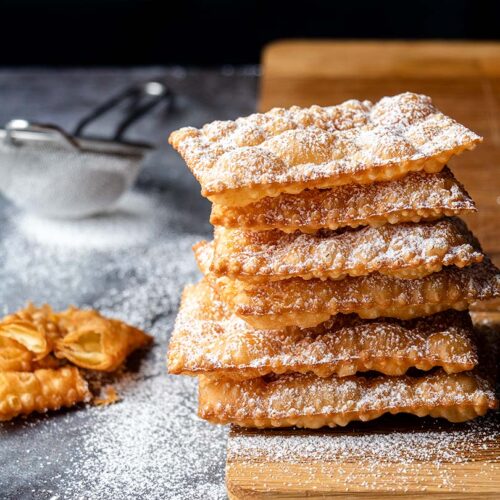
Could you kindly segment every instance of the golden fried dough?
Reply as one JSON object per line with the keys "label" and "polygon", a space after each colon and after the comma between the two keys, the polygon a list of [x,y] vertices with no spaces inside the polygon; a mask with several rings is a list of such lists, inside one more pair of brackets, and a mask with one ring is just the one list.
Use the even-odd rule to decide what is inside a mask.
{"label": "golden fried dough", "polygon": [[214,234],[214,257],[209,270],[216,275],[254,282],[280,280],[297,277],[305,279],[318,278],[340,279],[346,276],[363,276],[373,272],[401,278],[416,279],[441,270],[443,266],[453,265],[463,267],[482,260],[483,254],[478,243],[461,220],[450,218],[434,222],[401,224],[359,228],[355,230],[321,231],[313,235],[301,233],[286,234],[278,230],[262,232],[257,232],[217,227]]}
{"label": "golden fried dough", "polygon": [[355,315],[338,315],[314,328],[306,329],[291,327],[280,330],[256,330],[232,313],[206,281],[202,281],[196,285],[190,285],[185,288],[170,345],[168,357],[168,372],[175,374],[196,375],[200,374],[237,380],[259,377],[264,375],[297,372],[304,373],[311,372],[321,377],[327,377],[333,374],[340,376],[349,376],[358,372],[373,370],[389,375],[402,375],[412,366],[424,371],[440,365],[448,373],[470,370],[478,363],[472,324],[467,312],[448,311],[425,318],[407,321],[385,318],[364,321]]}
{"label": "golden fried dough", "polygon": [[283,193],[276,197],[267,197],[249,205],[231,207],[217,204],[213,204],[210,222],[215,225],[257,231],[276,229],[286,232],[293,232],[297,230],[308,233],[313,233],[323,228],[334,230],[343,227],[356,227],[365,225],[378,226],[388,223],[413,222],[437,219],[446,216],[471,214],[476,211],[474,203],[462,185],[458,182],[449,169],[446,167],[438,173],[413,172],[397,180],[361,185],[348,185],[335,187],[328,189],[309,189],[296,194]]}
{"label": "golden fried dough", "polygon": [[91,396],[85,381],[76,367],[64,367],[57,369],[40,369],[33,372],[0,372],[0,421],[9,420],[20,415],[27,415],[34,412],[45,412],[49,410],[56,410],[62,407],[70,407],[79,402],[88,401]]}
{"label": "golden fried dough", "polygon": [[9,338],[24,346],[27,350],[34,354],[34,360],[39,360],[48,355],[51,351],[55,341],[61,334],[58,324],[58,316],[49,305],[45,304],[40,307],[36,307],[30,302],[27,307],[12,314],[5,316],[0,323],[0,337]]}
{"label": "golden fried dough", "polygon": [[492,385],[476,371],[448,374],[439,369],[419,377],[402,376],[392,377],[382,375],[368,378],[359,376],[319,378],[312,374],[291,374],[277,377],[252,379],[238,382],[229,380],[199,377],[199,416],[214,423],[263,428],[295,426],[309,428],[344,426],[355,420],[368,421],[386,414],[408,413],[420,416],[442,417],[452,422],[462,422],[482,415],[498,406]]}
{"label": "golden fried dough", "polygon": [[7,337],[0,336],[0,371],[31,371],[33,362],[33,353],[29,351],[26,347],[18,342]]}
{"label": "golden fried dough", "polygon": [[55,353],[57,357],[67,359],[79,367],[102,371],[114,371],[123,363],[128,355],[135,350],[143,347],[150,343],[151,337],[140,330],[117,320],[106,318],[94,310],[80,310],[71,308],[60,315],[60,323],[66,332],[65,336],[57,341]]}
{"label": "golden fried dough", "polygon": [[373,318],[382,316],[406,319],[429,315],[448,309],[466,310],[471,303],[500,296],[500,272],[486,257],[483,262],[460,269],[455,266],[446,267],[441,271],[416,280],[410,280],[386,276],[376,272],[366,276],[348,277],[342,280],[329,280],[292,278],[285,280],[253,283],[222,277],[217,278],[208,271],[213,258],[213,244],[201,242],[194,247],[197,260],[201,270],[217,290],[220,296],[236,314],[258,329],[277,329],[292,325],[305,328],[315,326],[327,320],[330,316],[340,313],[348,314],[355,313],[364,318]]}
{"label": "golden fried dough", "polygon": [[309,188],[326,188],[346,184],[368,184],[375,181],[396,179],[412,171],[438,172],[452,156],[472,148],[483,139],[437,110],[429,97],[408,92],[391,97],[385,97],[375,104],[368,101],[351,100],[337,106],[301,108],[295,106],[289,109],[276,108],[264,114],[255,114],[233,121],[217,121],[206,125],[201,129],[186,127],[172,133],[169,140],[172,145],[182,156],[202,187],[202,194],[215,203],[232,206],[240,206],[282,193],[298,193]]}

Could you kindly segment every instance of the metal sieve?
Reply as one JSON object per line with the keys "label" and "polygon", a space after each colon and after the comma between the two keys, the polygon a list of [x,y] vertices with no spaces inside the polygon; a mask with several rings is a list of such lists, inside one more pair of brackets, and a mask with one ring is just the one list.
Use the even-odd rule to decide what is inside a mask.
{"label": "metal sieve", "polygon": [[[133,184],[139,173],[144,155],[154,148],[150,144],[124,141],[123,136],[128,127],[163,100],[171,103],[172,93],[163,83],[150,81],[129,88],[101,105],[80,121],[71,136],[56,125],[39,124],[17,119],[9,122],[0,132],[0,191],[11,201],[23,209],[43,216],[62,218],[77,218],[96,214],[111,206]],[[84,129],[97,118],[124,102],[128,103],[126,115],[116,126],[116,130],[111,140],[81,137]]]}

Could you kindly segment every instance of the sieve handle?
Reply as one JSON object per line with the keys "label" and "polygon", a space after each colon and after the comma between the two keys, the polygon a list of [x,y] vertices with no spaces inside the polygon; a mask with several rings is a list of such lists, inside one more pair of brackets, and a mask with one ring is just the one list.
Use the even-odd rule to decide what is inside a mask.
{"label": "sieve handle", "polygon": [[99,106],[86,116],[80,120],[75,129],[73,135],[77,137],[81,137],[85,128],[92,122],[109,111],[116,107],[121,103],[128,100],[131,102],[125,117],[117,124],[112,140],[117,141],[121,140],[125,132],[133,123],[146,114],[162,101],[165,100],[170,108],[173,95],[170,89],[164,84],[158,81],[147,81],[133,86],[108,100]]}
{"label": "sieve handle", "polygon": [[63,130],[55,125],[30,122],[23,119],[15,119],[8,122],[5,127],[5,134],[4,141],[10,144],[15,144],[17,139],[16,136],[16,132],[22,132],[23,136],[27,134],[32,135],[34,140],[47,140],[50,136],[50,140],[70,149],[79,150],[79,147],[75,140]]}

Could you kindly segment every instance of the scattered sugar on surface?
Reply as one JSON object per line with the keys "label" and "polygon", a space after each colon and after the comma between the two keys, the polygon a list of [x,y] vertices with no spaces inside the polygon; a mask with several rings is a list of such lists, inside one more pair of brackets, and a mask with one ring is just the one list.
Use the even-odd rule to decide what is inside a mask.
{"label": "scattered sugar on surface", "polygon": [[[190,247],[203,236],[177,231],[176,227],[187,227],[182,218],[191,214],[176,212],[175,199],[169,199],[168,193],[136,193],[124,199],[118,211],[105,217],[71,223],[35,220],[10,208],[2,221],[3,238],[0,244],[0,289],[6,311],[18,308],[30,298],[37,303],[48,301],[57,308],[73,303],[97,308],[105,314],[122,319],[146,329],[154,335],[156,341],[150,351],[131,358],[126,373],[111,382],[122,399],[118,404],[102,407],[88,407],[37,416],[0,425],[0,460],[4,484],[11,488],[10,495],[25,498],[81,498],[216,499],[225,497],[224,476],[226,429],[209,425],[196,417],[196,383],[194,379],[166,375],[165,357],[168,339],[177,310],[182,286],[199,278]],[[52,232],[49,238],[45,231],[49,225]]]}
{"label": "scattered sugar on surface", "polygon": [[[265,478],[269,463],[277,463],[281,474],[285,477],[295,471],[294,464],[301,464],[301,482],[318,487],[317,478],[326,473],[338,486],[339,490],[360,489],[374,490],[378,487],[384,490],[403,491],[410,489],[423,491],[431,485],[440,489],[458,491],[466,488],[468,477],[463,471],[447,464],[460,464],[478,459],[493,462],[498,461],[498,445],[500,438],[500,421],[495,413],[483,418],[455,426],[442,421],[431,422],[414,419],[405,423],[403,419],[384,419],[385,427],[378,424],[363,424],[345,429],[305,433],[301,431],[293,433],[286,430],[265,431],[260,433],[237,430],[233,431],[228,443],[228,463],[249,463],[261,481]],[[478,480],[488,480],[488,469],[484,468],[476,474]],[[393,481],[396,473],[399,481]],[[388,430],[393,424],[395,429]]]}
{"label": "scattered sugar on surface", "polygon": [[31,214],[21,214],[18,218],[18,226],[21,232],[28,238],[34,241],[45,245],[61,247],[101,249],[117,248],[140,244],[150,240],[157,235],[159,223],[158,213],[162,213],[160,204],[153,198],[137,192],[129,192],[122,197],[114,208],[106,213],[88,218],[71,220],[42,218]]}

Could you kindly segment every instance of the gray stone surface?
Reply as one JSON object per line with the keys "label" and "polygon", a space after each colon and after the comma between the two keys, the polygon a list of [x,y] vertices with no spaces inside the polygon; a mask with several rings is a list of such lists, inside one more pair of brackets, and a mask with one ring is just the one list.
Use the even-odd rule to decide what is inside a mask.
{"label": "gray stone surface", "polygon": [[[200,125],[210,120],[232,118],[252,112],[255,108],[257,71],[251,68],[205,70],[174,68],[61,70],[51,71],[38,69],[0,70],[0,125],[15,117],[55,123],[71,131],[81,115],[102,100],[133,82],[152,77],[163,77],[175,92],[175,105],[169,116],[159,109],[132,128],[127,138],[155,142],[159,148],[148,157],[133,197],[125,200],[116,211],[88,222],[62,223],[37,222],[2,200],[0,204],[0,302],[3,312],[23,306],[27,300],[52,303],[56,308],[72,304],[94,307],[148,329],[155,335],[155,345],[148,353],[134,357],[128,364],[128,374],[112,380],[124,401],[105,408],[86,407],[18,420],[0,425],[0,499],[107,498],[224,498],[223,484],[226,430],[201,422],[194,415],[196,410],[195,381],[181,377],[165,375],[165,352],[183,285],[199,277],[189,247],[197,240],[210,236],[209,205],[199,194],[199,187],[176,154],[165,142],[169,132],[183,125]],[[110,129],[111,120],[107,119],[93,127],[92,134],[104,136]]]}

